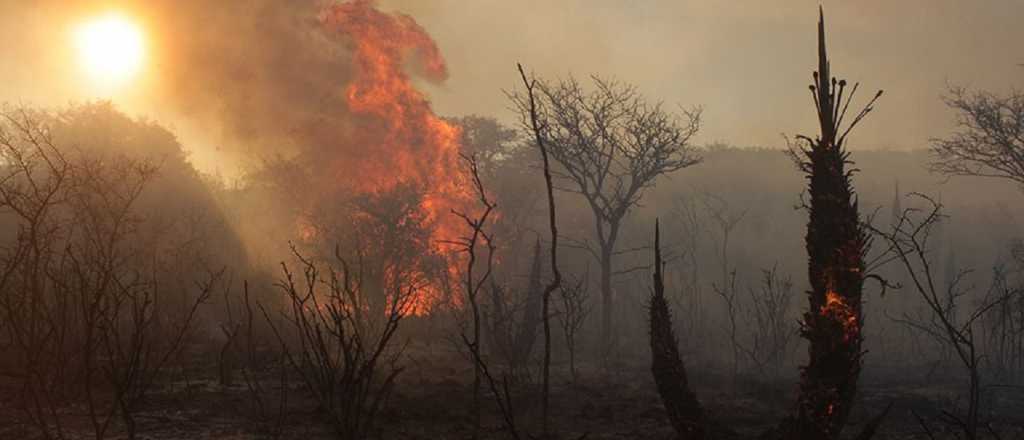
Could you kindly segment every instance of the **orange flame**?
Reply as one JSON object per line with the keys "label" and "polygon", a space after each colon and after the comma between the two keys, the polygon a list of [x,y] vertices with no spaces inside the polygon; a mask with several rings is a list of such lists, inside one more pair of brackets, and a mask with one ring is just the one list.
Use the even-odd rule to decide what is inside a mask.
{"label": "orange flame", "polygon": [[[424,192],[420,207],[431,230],[431,244],[439,254],[448,254],[440,243],[464,234],[463,227],[450,212],[454,208],[468,205],[471,198],[459,158],[461,129],[433,113],[429,100],[413,86],[406,68],[432,82],[441,82],[447,78],[447,67],[438,47],[422,27],[407,15],[385,13],[376,9],[372,0],[355,0],[327,7],[319,17],[323,25],[345,38],[352,51],[354,72],[345,94],[349,109],[359,122],[349,141],[365,149],[365,156],[357,158],[359,170],[353,172],[351,164],[337,171],[337,180],[348,188],[364,193],[381,194],[402,185],[410,185]],[[423,314],[441,295],[428,287],[411,309]],[[453,266],[457,259],[449,258]]]}
{"label": "orange flame", "polygon": [[832,318],[843,325],[844,333],[844,339],[848,342],[857,335],[858,331],[857,322],[857,317],[853,310],[837,292],[830,290],[826,293],[826,303],[821,307],[820,314]]}

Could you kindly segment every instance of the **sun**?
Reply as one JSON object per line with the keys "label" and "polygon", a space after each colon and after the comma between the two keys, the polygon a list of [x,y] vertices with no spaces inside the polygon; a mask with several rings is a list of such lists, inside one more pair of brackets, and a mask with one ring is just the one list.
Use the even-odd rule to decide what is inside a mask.
{"label": "sun", "polygon": [[85,72],[97,80],[118,82],[126,80],[134,76],[142,69],[145,56],[145,43],[142,29],[125,16],[115,13],[111,13],[92,19],[78,26],[73,34],[81,65]]}

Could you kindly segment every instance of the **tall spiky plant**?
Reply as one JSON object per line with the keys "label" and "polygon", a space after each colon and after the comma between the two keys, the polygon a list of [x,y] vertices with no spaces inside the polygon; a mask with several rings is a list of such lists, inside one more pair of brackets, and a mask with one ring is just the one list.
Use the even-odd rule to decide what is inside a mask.
{"label": "tall spiky plant", "polygon": [[[809,221],[805,240],[809,259],[808,272],[811,288],[808,292],[808,308],[803,317],[801,334],[809,343],[809,363],[801,369],[800,393],[794,413],[777,426],[761,435],[760,440],[835,440],[839,437],[850,413],[861,368],[862,317],[862,286],[866,278],[864,257],[869,245],[868,237],[861,221],[851,181],[852,170],[848,170],[849,157],[843,146],[847,135],[870,111],[882,92],[878,92],[842,131],[843,119],[859,85],[854,85],[845,96],[847,81],[834,79],[830,74],[825,42],[823,13],[819,10],[818,36],[819,63],[811,89],[822,133],[816,138],[798,137],[808,145],[793,154],[809,179]],[[668,306],[665,300],[658,231],[656,226],[654,288],[650,309],[650,340],[653,358],[652,371],[669,418],[682,440],[738,438],[737,432],[713,421],[701,406],[688,384],[685,368],[677,347]],[[865,440],[872,438],[892,404],[867,423],[856,439]]]}
{"label": "tall spiky plant", "polygon": [[689,387],[686,371],[678,349],[678,344],[673,328],[671,314],[664,292],[660,246],[660,232],[657,220],[655,226],[653,290],[649,307],[649,337],[652,355],[652,373],[668,417],[679,436],[684,439],[695,439],[706,438],[709,431],[709,427],[702,408],[694,393]]}
{"label": "tall spiky plant", "polygon": [[870,111],[882,92],[878,92],[843,130],[843,121],[859,84],[854,84],[846,97],[847,82],[831,76],[826,49],[823,13],[819,9],[818,38],[819,69],[813,74],[814,83],[810,86],[820,125],[820,135],[814,139],[804,136],[799,137],[808,145],[802,151],[801,166],[808,175],[809,219],[805,241],[808,255],[808,275],[811,288],[808,292],[809,309],[803,315],[801,334],[809,343],[809,363],[802,368],[799,399],[795,414],[782,424],[781,429],[784,438],[821,440],[838,438],[847,420],[856,391],[861,365],[862,323],[862,289],[865,276],[864,256],[869,245],[867,235],[862,225],[851,179],[852,170],[848,170],[849,156],[844,145],[847,135]]}

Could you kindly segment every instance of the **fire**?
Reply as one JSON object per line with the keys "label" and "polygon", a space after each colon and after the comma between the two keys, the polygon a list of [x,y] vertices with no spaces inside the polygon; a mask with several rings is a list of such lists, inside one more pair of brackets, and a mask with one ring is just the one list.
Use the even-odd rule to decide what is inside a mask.
{"label": "fire", "polygon": [[844,331],[844,338],[848,341],[857,335],[859,331],[857,324],[857,317],[853,310],[837,292],[830,290],[826,293],[826,299],[825,303],[821,308],[820,315],[830,317],[842,324]]}
{"label": "fire", "polygon": [[447,67],[439,50],[424,29],[408,16],[387,14],[375,9],[371,0],[356,0],[330,7],[322,13],[321,20],[329,29],[346,37],[353,51],[354,78],[346,89],[347,102],[351,111],[362,120],[364,127],[355,130],[353,142],[369,150],[365,158],[373,168],[349,175],[358,175],[358,181],[346,182],[364,191],[385,191],[403,183],[412,183],[431,190],[424,204],[429,213],[437,215],[451,207],[450,201],[464,199],[463,177],[459,171],[460,129],[435,115],[428,99],[414,87],[405,68],[410,60],[421,75],[435,83],[447,79]]}
{"label": "fire", "polygon": [[[342,36],[352,51],[353,76],[345,91],[348,108],[358,122],[347,142],[364,149],[358,157],[335,169],[338,183],[348,189],[367,194],[384,194],[400,186],[410,186],[424,192],[419,208],[430,231],[430,244],[438,254],[451,254],[441,243],[465,234],[463,227],[451,213],[452,209],[470,205],[472,198],[460,161],[460,128],[435,115],[426,96],[413,86],[408,70],[432,82],[443,82],[448,76],[446,63],[435,43],[422,27],[407,15],[385,13],[376,9],[372,0],[355,0],[326,7],[319,19],[330,32]],[[427,288],[411,308],[421,313],[440,297],[436,289]],[[449,255],[449,265],[457,265],[457,259]]]}

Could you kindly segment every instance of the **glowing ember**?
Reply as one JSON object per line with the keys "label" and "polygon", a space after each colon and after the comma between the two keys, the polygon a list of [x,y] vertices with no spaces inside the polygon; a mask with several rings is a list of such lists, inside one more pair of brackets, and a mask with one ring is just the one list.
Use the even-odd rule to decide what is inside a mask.
{"label": "glowing ember", "polygon": [[843,325],[844,333],[844,338],[848,341],[857,335],[859,330],[857,326],[857,317],[853,310],[838,293],[830,290],[826,294],[826,302],[821,308],[820,312],[822,316],[827,316],[832,318]]}

